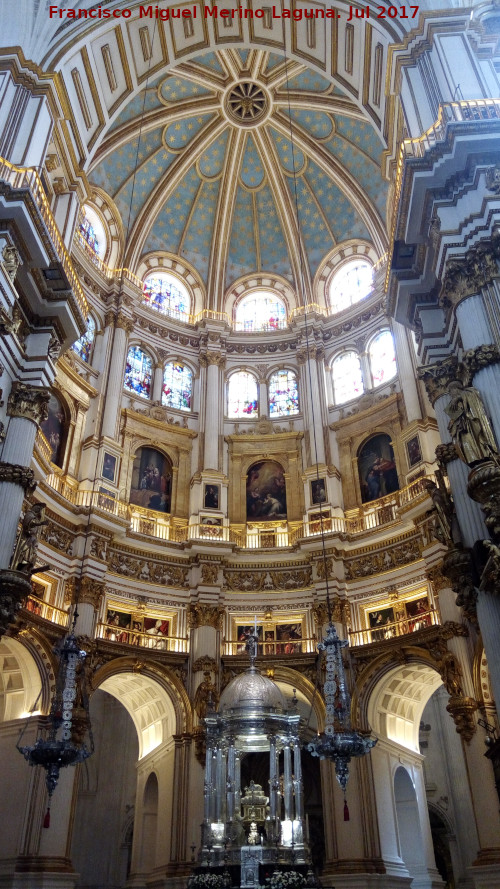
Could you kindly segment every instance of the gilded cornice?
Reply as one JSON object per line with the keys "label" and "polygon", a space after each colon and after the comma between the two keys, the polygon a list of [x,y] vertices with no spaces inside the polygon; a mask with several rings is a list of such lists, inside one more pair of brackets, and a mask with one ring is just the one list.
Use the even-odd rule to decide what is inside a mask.
{"label": "gilded cornice", "polygon": [[122,410],[122,417],[124,420],[124,432],[134,434],[140,430],[143,435],[145,424],[150,427],[156,429],[164,434],[168,431],[192,440],[198,436],[197,432],[181,425],[177,425],[176,421],[169,422],[166,427],[163,413],[161,419],[156,419],[150,415],[141,413],[141,409],[126,408]]}
{"label": "gilded cornice", "polygon": [[[70,380],[86,393],[91,398],[97,397],[98,390],[80,374],[75,361],[75,367],[71,364],[68,354],[64,354],[59,360],[58,367],[68,376]],[[88,366],[85,366],[85,370],[88,370]]]}

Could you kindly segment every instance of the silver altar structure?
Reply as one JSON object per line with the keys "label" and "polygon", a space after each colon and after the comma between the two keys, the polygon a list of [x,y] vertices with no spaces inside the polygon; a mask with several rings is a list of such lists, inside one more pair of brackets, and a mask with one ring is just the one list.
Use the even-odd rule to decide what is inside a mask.
{"label": "silver altar structure", "polygon": [[[294,703],[288,707],[282,692],[272,680],[260,674],[255,666],[256,639],[250,637],[247,647],[250,654],[251,665],[245,672],[232,680],[222,693],[217,712],[209,712],[205,718],[206,734],[206,766],[204,792],[204,815],[199,863],[206,867],[241,865],[241,887],[253,887],[259,884],[259,864],[279,865],[307,865],[310,860],[308,841],[304,827],[304,806],[299,734],[300,717]],[[246,788],[241,788],[241,760],[249,752],[269,752],[269,786],[264,788],[252,780]]]}

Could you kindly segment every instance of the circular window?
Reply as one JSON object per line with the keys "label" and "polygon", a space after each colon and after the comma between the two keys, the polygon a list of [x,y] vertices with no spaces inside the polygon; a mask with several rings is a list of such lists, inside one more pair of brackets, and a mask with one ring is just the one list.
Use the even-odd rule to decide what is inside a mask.
{"label": "circular window", "polygon": [[243,81],[229,88],[224,100],[224,109],[227,117],[234,123],[247,127],[262,123],[270,107],[270,101],[266,90],[259,84],[249,81]]}
{"label": "circular window", "polygon": [[370,294],[373,288],[373,266],[364,259],[354,259],[345,263],[333,276],[329,288],[329,303],[331,312],[336,313],[345,309],[365,298]]}

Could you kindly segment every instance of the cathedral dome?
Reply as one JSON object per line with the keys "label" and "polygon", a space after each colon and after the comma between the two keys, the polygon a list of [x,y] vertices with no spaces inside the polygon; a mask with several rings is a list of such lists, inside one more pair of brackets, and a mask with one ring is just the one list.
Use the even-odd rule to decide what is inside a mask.
{"label": "cathedral dome", "polygon": [[236,710],[253,711],[257,709],[264,711],[271,710],[281,712],[286,711],[286,703],[281,691],[273,681],[262,675],[252,666],[246,671],[232,680],[222,693],[219,706],[219,715]]}

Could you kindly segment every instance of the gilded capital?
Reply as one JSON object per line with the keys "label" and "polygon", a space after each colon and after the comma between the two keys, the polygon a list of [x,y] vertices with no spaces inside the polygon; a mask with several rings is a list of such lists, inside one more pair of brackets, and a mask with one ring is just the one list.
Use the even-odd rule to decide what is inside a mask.
{"label": "gilded capital", "polygon": [[8,400],[7,412],[9,416],[22,418],[30,420],[38,425],[46,419],[48,415],[48,404],[50,397],[50,390],[45,388],[33,386],[14,380]]}
{"label": "gilded capital", "polygon": [[120,328],[124,330],[129,335],[133,331],[134,327],[134,323],[131,319],[120,312],[117,316],[115,324],[116,328]]}
{"label": "gilded capital", "polygon": [[458,359],[454,355],[433,365],[419,368],[417,372],[418,376],[424,383],[429,398],[433,406],[439,397],[448,393],[448,387],[451,382],[456,380],[458,375],[459,365]]}
{"label": "gilded capital", "polygon": [[221,630],[223,621],[224,609],[220,608],[222,607],[196,603],[189,606],[187,616],[189,629],[196,629],[203,626],[210,626],[217,630]]}
{"label": "gilded capital", "polygon": [[207,365],[216,365],[222,368],[226,367],[225,366],[225,357],[219,352],[212,351],[208,351],[206,354]]}
{"label": "gilded capital", "polygon": [[481,293],[482,288],[490,284],[493,279],[499,275],[498,265],[495,250],[490,242],[480,242],[469,250],[463,258],[450,260],[447,264],[440,295],[440,303],[445,307],[450,306],[457,306],[464,298]]}
{"label": "gilded capital", "polygon": [[97,611],[105,593],[105,584],[90,577],[84,576],[80,578],[71,578],[67,581],[65,593],[65,600],[73,603],[77,602],[80,604],[90,604]]}

